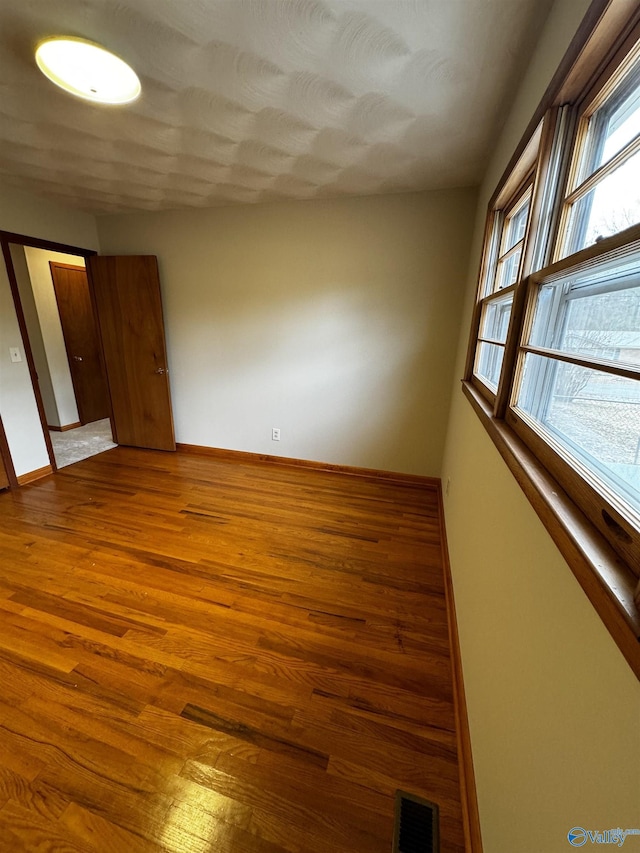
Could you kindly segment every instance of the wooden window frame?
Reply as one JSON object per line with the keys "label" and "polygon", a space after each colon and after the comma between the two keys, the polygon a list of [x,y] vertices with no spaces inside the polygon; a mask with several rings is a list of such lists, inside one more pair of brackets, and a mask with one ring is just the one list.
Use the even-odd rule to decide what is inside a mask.
{"label": "wooden window frame", "polygon": [[[499,395],[507,359],[508,347],[514,325],[513,311],[519,303],[518,294],[518,284],[529,261],[529,237],[536,197],[537,171],[536,159],[542,127],[540,127],[519,159],[501,192],[490,204],[486,222],[483,254],[466,369],[466,377],[489,402],[495,405]],[[499,261],[508,253],[499,254],[509,213],[521,202],[526,194],[530,194],[529,211],[522,243],[522,253],[516,282],[500,290],[495,289]],[[491,303],[513,292],[509,329],[504,342],[489,341],[481,336],[481,326],[485,307]],[[480,342],[495,343],[505,348],[497,390],[493,391],[476,372]]]}
{"label": "wooden window frame", "polygon": [[[549,109],[535,128],[508,175],[504,176],[498,189],[490,201],[485,230],[485,240],[464,380],[471,383],[493,406],[495,417],[504,417],[512,387],[512,378],[525,303],[525,281],[532,269],[545,263],[550,256],[553,243],[551,233],[546,233],[543,246],[536,238],[542,219],[546,222],[549,231],[555,233],[558,217],[554,204],[556,195],[553,191],[559,176],[564,176],[566,169],[566,158],[555,155],[556,149],[562,148],[563,139],[558,137],[559,133],[566,134],[570,126],[561,120],[565,117],[559,109]],[[481,340],[480,331],[484,307],[489,301],[510,291],[514,293],[509,327],[504,345],[504,354],[497,391],[493,392],[475,373],[478,344]],[[502,224],[507,213],[531,187],[530,209],[524,240],[519,279],[509,288],[487,294],[487,283],[495,277],[497,265],[496,243],[502,240]]]}
{"label": "wooden window frame", "polygon": [[[640,252],[640,226],[634,226],[631,235],[628,230],[596,244],[591,251],[583,250],[529,277],[527,284],[526,308],[514,377],[513,395],[505,416],[506,422],[532,450],[563,488],[582,509],[589,520],[607,538],[622,560],[632,567],[628,587],[633,588],[640,577],[633,572],[634,562],[640,554],[640,529],[633,527],[616,506],[616,502],[590,484],[588,475],[582,476],[575,466],[566,460],[563,453],[555,450],[551,441],[542,437],[523,412],[517,408],[514,397],[521,377],[523,356],[528,353],[556,359],[553,350],[532,346],[528,341],[540,287],[568,271],[587,272],[597,269],[602,263]],[[606,364],[604,372],[640,381],[640,366],[633,368],[625,365]],[[605,364],[595,357],[579,357],[569,353],[563,354],[561,361],[596,369]],[[636,236],[639,239],[621,244],[620,235],[627,237]]]}
{"label": "wooden window frame", "polygon": [[[505,418],[513,386],[515,366],[526,304],[527,278],[531,271],[545,266],[551,256],[559,219],[557,200],[558,188],[563,183],[568,163],[565,147],[566,140],[573,127],[571,112],[566,108],[550,107],[533,131],[511,173],[507,176],[503,176],[504,186],[499,187],[489,205],[490,209],[501,202],[510,183],[528,162],[533,182],[529,220],[522,260],[521,277],[516,283],[509,328],[505,344],[505,350],[497,393],[488,399],[493,403],[493,413],[496,418]],[[473,382],[473,348],[476,342],[472,339],[470,343],[466,379]]]}
{"label": "wooden window frame", "polygon": [[[463,384],[463,391],[638,678],[640,674],[640,584],[636,567],[640,565],[640,533],[618,511],[576,468],[512,405],[525,351],[533,351],[527,342],[536,298],[541,285],[569,268],[587,269],[628,250],[632,243],[640,244],[640,225],[631,227],[564,258],[558,258],[572,187],[580,157],[576,155],[588,118],[602,102],[620,66],[640,39],[640,4],[635,0],[593,0],[584,20],[489,203],[482,258]],[[522,166],[536,133],[540,134],[520,279],[513,287],[514,296],[499,385],[494,394],[474,373],[482,312],[488,298],[503,295],[507,289],[487,295],[486,288],[496,261],[496,220],[514,196],[514,183],[519,175],[522,184]],[[629,374],[626,368],[614,369],[607,362],[607,372]],[[593,366],[597,359],[586,355],[583,366]],[[631,378],[639,380],[640,371],[631,369]]]}
{"label": "wooden window frame", "polygon": [[606,102],[617,86],[621,77],[633,66],[637,67],[640,60],[640,23],[637,23],[625,38],[605,67],[592,83],[576,105],[575,114],[576,129],[571,149],[572,153],[571,163],[568,171],[565,191],[561,207],[559,225],[553,259],[559,261],[583,250],[567,251],[567,245],[570,239],[569,224],[573,207],[577,203],[640,150],[640,133],[608,161],[602,164],[587,176],[580,179],[579,175],[585,154],[584,147],[588,135],[590,119]]}

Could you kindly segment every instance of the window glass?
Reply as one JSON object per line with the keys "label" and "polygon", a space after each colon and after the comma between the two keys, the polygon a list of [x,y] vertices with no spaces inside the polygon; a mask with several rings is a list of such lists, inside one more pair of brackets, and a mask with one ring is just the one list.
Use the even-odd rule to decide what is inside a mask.
{"label": "window glass", "polygon": [[574,162],[579,164],[573,183],[567,195],[569,200],[561,242],[561,255],[566,256],[594,244],[599,240],[620,232],[640,222],[640,61],[636,61],[602,104],[589,116],[588,111],[581,124],[583,131],[578,133],[579,145],[573,156]]}
{"label": "window glass", "polygon": [[486,303],[483,310],[480,337],[486,339],[498,341],[504,343],[506,339],[513,299],[513,292]]}
{"label": "window glass", "polygon": [[[578,575],[590,566],[596,578],[589,593],[607,623],[625,653],[639,634],[626,635],[633,594],[640,568],[640,116],[640,20],[635,17],[618,37],[609,25],[597,28],[568,74],[549,96],[550,106],[535,133],[520,144],[514,166],[504,177],[491,199],[465,378],[472,381],[464,386],[484,423],[544,520],[550,512],[562,530],[563,552]],[[576,545],[583,535],[589,540],[588,523],[611,547],[611,556],[579,554]],[[546,470],[552,479],[542,491],[538,477]],[[606,576],[610,560],[617,560],[611,583]],[[620,602],[620,618],[611,600]],[[507,447],[509,435],[519,440]]]}
{"label": "window glass", "polygon": [[[486,301],[483,308],[480,326],[480,340],[478,346],[476,359],[475,374],[495,393],[498,387],[504,354],[504,346],[507,336],[513,301],[513,291],[506,294],[497,296]],[[496,340],[499,344],[489,343]]]}
{"label": "window glass", "polygon": [[640,73],[636,69],[619,88],[618,93],[613,95],[590,119],[583,166],[580,177],[582,181],[624,149],[640,132]]}
{"label": "window glass", "polygon": [[595,243],[599,239],[613,235],[640,222],[640,150],[622,165],[597,183],[594,188],[579,199],[572,207],[568,226],[569,238],[567,245],[566,254],[570,254]]}
{"label": "window glass", "polygon": [[499,291],[517,282],[522,252],[522,248],[520,245],[516,250],[505,258],[500,260],[497,267],[495,291]]}
{"label": "window glass", "polygon": [[499,252],[493,273],[489,278],[487,292],[491,294],[506,288],[516,283],[521,275],[522,256],[523,252],[530,207],[532,188],[530,184],[527,189],[511,208],[506,213],[499,228],[499,232],[495,237],[499,245]]}
{"label": "window glass", "polygon": [[[623,102],[608,119],[601,161],[598,165],[604,164],[610,160],[640,133],[640,88],[637,88],[625,98]],[[633,82],[637,86],[637,80]]]}
{"label": "window glass", "polygon": [[475,374],[484,381],[487,386],[495,393],[498,387],[501,369],[504,356],[504,347],[484,342],[479,342],[477,352]]}
{"label": "window glass", "polygon": [[[553,350],[557,357],[551,358],[529,352],[524,355],[524,365],[516,400],[516,409],[528,416],[540,433],[563,453],[575,467],[588,472],[602,493],[602,483],[635,514],[635,525],[640,517],[640,249],[617,256],[582,269],[574,268],[541,285],[538,291],[530,335],[525,345]],[[604,362],[601,369],[564,360],[572,356]],[[613,370],[638,371],[638,378],[617,375]]]}
{"label": "window glass", "polygon": [[534,181],[534,169],[542,128],[541,123],[532,141],[528,146],[510,180],[509,191],[505,189],[503,195],[490,214],[491,227],[485,247],[485,272],[479,287],[481,293],[479,330],[474,346],[472,375],[494,395],[498,391],[511,317],[514,293],[523,275],[523,263]]}
{"label": "window glass", "polygon": [[530,196],[528,193],[522,202],[514,212],[507,217],[502,253],[506,252],[518,243],[524,239],[530,203]]}
{"label": "window glass", "polygon": [[531,345],[640,367],[640,271],[613,276],[609,273],[589,278],[579,276],[542,286],[539,293],[530,340]]}
{"label": "window glass", "polygon": [[528,353],[525,357],[523,376],[516,406],[531,418],[541,432],[571,461],[576,461],[588,471],[594,484],[612,491],[623,501],[636,525],[640,516],[640,381],[626,378]]}

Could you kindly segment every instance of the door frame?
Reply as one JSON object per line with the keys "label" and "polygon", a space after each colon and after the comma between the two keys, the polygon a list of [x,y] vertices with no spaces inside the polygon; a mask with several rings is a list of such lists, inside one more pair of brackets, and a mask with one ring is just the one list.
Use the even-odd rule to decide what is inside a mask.
{"label": "door frame", "polygon": [[[48,427],[43,401],[19,292],[18,284],[9,245],[13,244],[76,255],[85,259],[97,254],[97,251],[11,232],[0,230],[0,244],[6,268],[19,327],[44,438],[53,473],[58,470]],[[0,449],[7,471],[14,471],[10,451],[2,430],[0,434]],[[113,417],[110,396],[107,391],[107,397],[110,422],[113,430]],[[93,308],[95,314],[95,303],[91,287],[91,282],[88,275],[89,290]],[[104,358],[101,341],[99,340],[100,357],[104,370]],[[15,488],[18,480],[14,483],[10,481],[10,488]]]}
{"label": "door frame", "polygon": [[9,488],[10,490],[18,486],[18,482],[12,460],[1,417],[0,418],[0,457],[2,460],[9,484]]}

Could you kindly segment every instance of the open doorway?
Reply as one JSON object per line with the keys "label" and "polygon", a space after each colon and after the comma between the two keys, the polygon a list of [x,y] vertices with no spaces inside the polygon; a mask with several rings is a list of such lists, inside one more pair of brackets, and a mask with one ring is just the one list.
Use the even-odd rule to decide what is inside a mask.
{"label": "open doorway", "polygon": [[84,257],[17,243],[11,243],[9,248],[23,312],[26,330],[34,360],[46,423],[56,468],[63,467],[114,447],[109,416],[108,394],[100,353],[97,330],[88,287]]}
{"label": "open doorway", "polygon": [[50,431],[51,440],[56,461],[56,465],[58,469],[98,454],[117,446],[113,440],[110,422],[108,418],[80,426],[64,432]]}
{"label": "open doorway", "polygon": [[[71,257],[56,260],[73,268],[85,264],[89,276],[90,296],[99,342],[100,362],[107,380],[109,420],[113,441],[119,445],[170,451],[176,450],[171,401],[160,282],[157,258],[151,255],[99,256],[93,251],[0,230],[0,247],[4,261],[0,271],[0,454],[10,488],[16,488],[45,476],[58,469],[51,434],[55,432],[65,433],[82,428],[86,434],[91,423],[82,425],[79,403],[73,391],[75,414],[58,415],[57,423],[53,423],[45,408],[39,372],[45,383],[49,365],[49,356],[42,340],[40,369],[36,364],[13,256],[24,275],[23,295],[32,318],[32,334],[37,347],[42,332],[27,262],[27,249],[36,248]],[[104,450],[104,444],[83,449],[83,456]],[[65,345],[64,352],[69,382],[73,386],[67,350]]]}

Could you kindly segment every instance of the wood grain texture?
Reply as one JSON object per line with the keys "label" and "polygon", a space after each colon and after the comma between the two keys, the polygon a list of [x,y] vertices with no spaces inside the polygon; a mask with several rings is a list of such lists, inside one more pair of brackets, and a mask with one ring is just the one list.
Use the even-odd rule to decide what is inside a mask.
{"label": "wood grain texture", "polygon": [[109,417],[108,393],[101,358],[98,334],[90,296],[85,266],[80,267],[51,261],[49,262],[71,376],[81,425]]}
{"label": "wood grain texture", "polygon": [[[489,204],[490,209],[494,207],[503,187],[513,171],[548,109],[575,100],[582,91],[586,81],[595,71],[620,31],[620,25],[627,21],[636,2],[635,0],[592,0],[589,7],[537,107],[500,179]],[[602,28],[603,19],[614,19],[613,27],[609,26]],[[598,33],[594,39],[593,34]]]}
{"label": "wood grain texture", "polygon": [[46,465],[41,468],[28,472],[17,477],[17,485],[23,486],[49,475],[54,471],[51,465]]}
{"label": "wood grain texture", "polygon": [[521,488],[596,610],[636,676],[640,679],[640,612],[634,602],[637,577],[629,566],[625,565],[609,543],[553,477],[548,472],[508,423],[492,418],[492,412],[470,383],[462,383],[462,390]]}
{"label": "wood grain texture", "polygon": [[452,662],[454,705],[456,724],[460,784],[462,808],[466,847],[466,853],[483,853],[483,846],[476,786],[465,690],[453,584],[446,533],[442,489],[438,493],[442,553],[448,621],[450,650]]}
{"label": "wood grain texture", "polygon": [[395,790],[400,787],[440,804],[442,853],[462,853],[464,844],[438,494],[429,486],[259,463],[118,447],[27,487],[0,494],[0,850],[229,852],[239,853],[387,853],[392,847]]}
{"label": "wood grain texture", "polygon": [[10,484],[9,478],[7,470],[5,466],[4,460],[2,455],[0,455],[0,490],[8,488]]}
{"label": "wood grain texture", "polygon": [[360,477],[377,478],[394,482],[418,485],[437,490],[440,481],[436,478],[425,476],[383,470],[342,465],[302,459],[219,448],[207,446],[177,443],[176,448],[186,453],[210,456],[229,461],[257,462],[335,472]]}
{"label": "wood grain texture", "polygon": [[175,446],[161,295],[157,260],[155,256],[95,256],[87,259],[87,269],[95,305],[113,419],[112,426],[116,443],[137,447],[173,451]]}
{"label": "wood grain texture", "polygon": [[17,484],[17,480],[13,466],[11,456],[2,421],[0,417],[0,489],[15,487]]}

